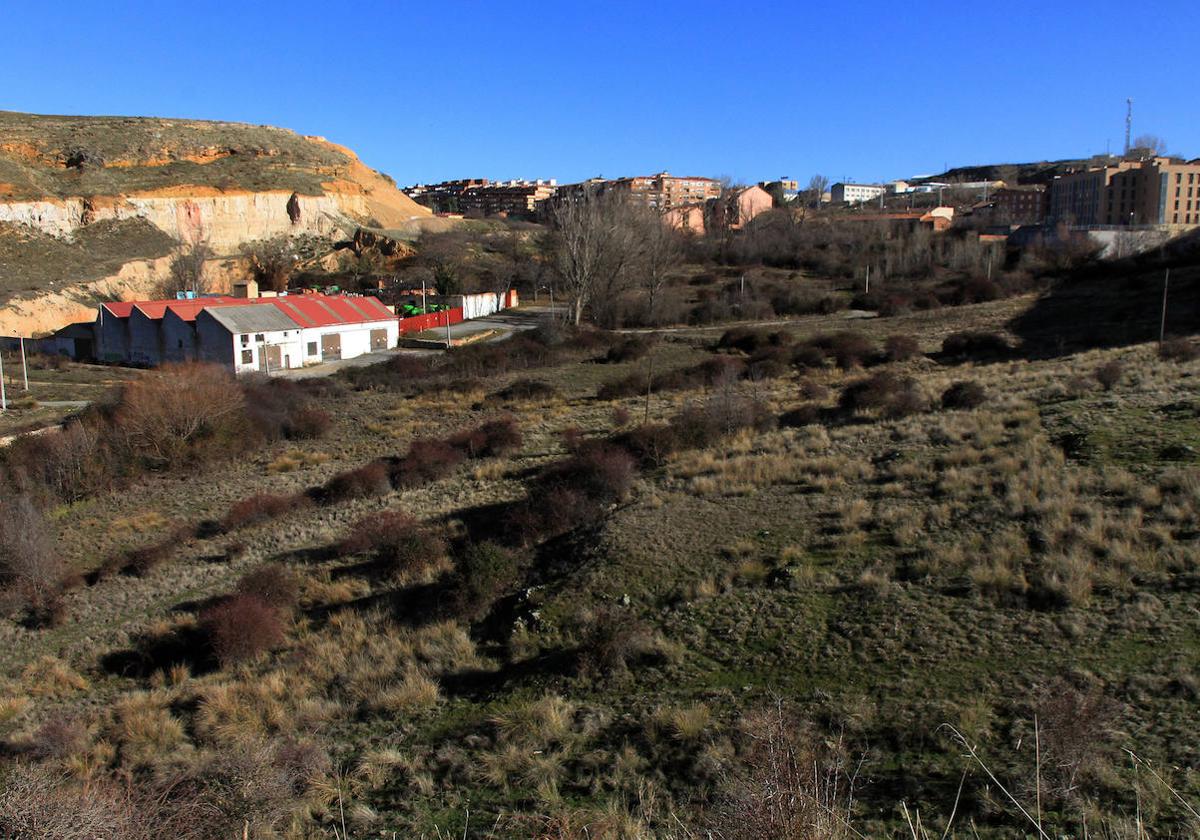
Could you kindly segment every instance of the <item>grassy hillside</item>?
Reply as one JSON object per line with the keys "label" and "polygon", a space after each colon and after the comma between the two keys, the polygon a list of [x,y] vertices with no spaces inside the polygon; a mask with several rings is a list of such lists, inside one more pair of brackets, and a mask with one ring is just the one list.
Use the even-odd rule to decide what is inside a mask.
{"label": "grassy hillside", "polygon": [[318,195],[330,169],[348,165],[349,158],[329,145],[313,143],[290,130],[237,123],[128,117],[47,116],[0,111],[0,197],[15,200],[77,196],[110,195],[167,188],[181,184],[209,186],[226,190],[291,190]]}
{"label": "grassy hillside", "polygon": [[[1200,407],[1193,384],[1199,362],[1160,359],[1150,344],[1026,359],[1019,351],[943,353],[943,341],[961,330],[1000,332],[1034,301],[1024,298],[854,322],[821,315],[720,341],[722,328],[676,331],[652,346],[618,336],[542,334],[536,339],[459,351],[435,371],[409,359],[357,372],[315,398],[338,410],[322,438],[276,442],[214,467],[142,472],[110,491],[49,508],[57,549],[89,583],[69,592],[61,625],[33,630],[16,617],[0,625],[3,731],[12,761],[32,761],[51,775],[9,775],[10,789],[69,802],[78,783],[114,809],[204,808],[208,825],[264,836],[557,837],[912,837],[905,810],[935,837],[1020,838],[1037,834],[1004,789],[1056,836],[1194,837],[1200,754],[1192,731],[1200,689],[1200,527]],[[271,600],[280,631],[242,658],[223,648],[213,607],[237,588]],[[498,455],[454,433],[511,413],[522,440]],[[255,501],[256,522],[238,500],[320,487],[305,504]],[[632,376],[633,396],[601,400],[596,391]],[[354,470],[381,458],[382,483]],[[640,382],[659,382],[648,408]],[[846,328],[861,335],[809,342]]]}

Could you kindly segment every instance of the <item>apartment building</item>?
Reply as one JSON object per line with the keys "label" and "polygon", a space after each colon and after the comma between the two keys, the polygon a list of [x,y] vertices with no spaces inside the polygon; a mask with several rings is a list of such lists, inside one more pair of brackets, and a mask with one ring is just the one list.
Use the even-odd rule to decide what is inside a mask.
{"label": "apartment building", "polygon": [[1200,160],[1189,161],[1164,157],[1141,160],[1124,160],[1112,165],[1097,167],[1063,176],[1050,184],[1049,219],[1077,225],[1200,225]]}
{"label": "apartment building", "polygon": [[713,198],[720,198],[722,190],[720,182],[714,179],[691,176],[673,176],[666,172],[661,172],[654,175],[622,178],[604,183],[602,188],[624,193],[634,200],[656,209],[665,210],[684,205],[702,204]]}
{"label": "apartment building", "polygon": [[459,199],[460,213],[487,216],[509,216],[532,217],[540,211],[544,202],[554,195],[557,189],[556,179],[514,180],[484,184],[464,190]]}
{"label": "apartment building", "polygon": [[1104,223],[1111,225],[1131,224],[1136,225],[1155,224],[1188,225],[1200,224],[1200,161],[1186,162],[1161,157],[1143,161],[1140,167],[1123,170],[1112,177],[1106,198]]}
{"label": "apartment building", "polygon": [[404,194],[418,203],[440,213],[461,213],[461,203],[463,195],[466,191],[489,185],[489,180],[485,178],[473,178],[441,182],[434,184],[418,184],[407,187],[402,190]]}
{"label": "apartment building", "polygon": [[839,182],[832,185],[830,189],[830,198],[833,203],[859,204],[877,198],[886,192],[886,187],[878,185],[845,183]]}
{"label": "apartment building", "polygon": [[1012,225],[1034,225],[1044,223],[1049,210],[1049,192],[1043,184],[1000,189],[992,194],[990,204],[991,217],[994,223]]}

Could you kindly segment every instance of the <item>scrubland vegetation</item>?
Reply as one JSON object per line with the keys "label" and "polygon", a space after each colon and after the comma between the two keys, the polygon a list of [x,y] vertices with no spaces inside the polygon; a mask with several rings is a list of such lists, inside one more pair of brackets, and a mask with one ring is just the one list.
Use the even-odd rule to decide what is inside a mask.
{"label": "scrubland vegetation", "polygon": [[0,550],[5,619],[0,626],[0,825],[9,836],[698,838],[1027,837],[1174,838],[1196,835],[1200,756],[1193,730],[1200,689],[1195,582],[1200,574],[1200,410],[1191,340],[1035,355],[1009,327],[1041,303],[1022,296],[859,320],[818,313],[786,323],[633,335],[550,324],[502,343],[463,347],[433,361],[404,355],[318,383],[236,380],[209,368],[166,369],[138,377],[54,434],[24,439],[4,451]]}

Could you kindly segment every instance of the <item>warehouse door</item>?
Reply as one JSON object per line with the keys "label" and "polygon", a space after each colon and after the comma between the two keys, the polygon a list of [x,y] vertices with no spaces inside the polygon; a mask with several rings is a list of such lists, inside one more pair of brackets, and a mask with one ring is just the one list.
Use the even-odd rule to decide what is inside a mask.
{"label": "warehouse door", "polygon": [[281,350],[279,346],[275,345],[265,345],[260,348],[259,361],[260,372],[272,372],[281,369]]}
{"label": "warehouse door", "polygon": [[321,336],[321,357],[323,361],[337,360],[341,360],[341,338],[340,334],[334,333]]}
{"label": "warehouse door", "polygon": [[370,342],[372,350],[382,350],[387,349],[387,329],[374,329],[370,331]]}

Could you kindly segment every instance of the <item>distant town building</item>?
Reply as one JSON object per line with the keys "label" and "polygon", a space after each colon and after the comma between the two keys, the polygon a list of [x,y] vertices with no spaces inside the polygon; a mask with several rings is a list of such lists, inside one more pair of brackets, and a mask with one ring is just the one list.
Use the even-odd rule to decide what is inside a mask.
{"label": "distant town building", "polygon": [[602,189],[626,194],[632,200],[660,210],[666,210],[683,205],[700,204],[721,196],[722,188],[719,181],[709,178],[690,176],[673,176],[666,172],[661,172],[654,175],[621,178],[603,183]]}
{"label": "distant town building", "polygon": [[448,181],[432,184],[418,184],[407,187],[402,190],[404,194],[418,203],[429,208],[438,213],[459,213],[463,193],[468,190],[488,185],[489,180],[485,178],[473,178]]}
{"label": "distant town building", "polygon": [[886,188],[880,185],[844,183],[839,182],[832,185],[830,189],[830,199],[834,203],[858,204],[877,198],[885,193]]}
{"label": "distant town building", "polygon": [[998,225],[1036,225],[1044,223],[1049,211],[1049,192],[1044,185],[1029,185],[1016,187],[1007,187],[996,191],[980,206],[976,208],[976,213],[988,223]]}
{"label": "distant town building", "polygon": [[1123,160],[1111,165],[1090,168],[1059,177],[1050,183],[1049,218],[1053,221],[1082,226],[1159,225],[1200,225],[1200,160],[1188,162],[1173,158],[1156,157],[1143,160]]}
{"label": "distant town building", "polygon": [[558,186],[555,179],[540,180],[513,180],[479,185],[464,190],[459,201],[460,213],[487,216],[511,216],[532,217],[540,211],[543,203],[553,196]]}
{"label": "distant town building", "polygon": [[760,186],[752,186],[730,191],[719,198],[710,199],[708,203],[710,217],[717,226],[735,230],[740,229],[757,216],[772,209],[775,204],[770,194]]}
{"label": "distant town building", "polygon": [[759,182],[758,186],[766,191],[773,196],[777,194],[782,196],[783,200],[787,202],[795,200],[800,195],[800,190],[798,181],[786,178],[782,178],[778,180]]}

